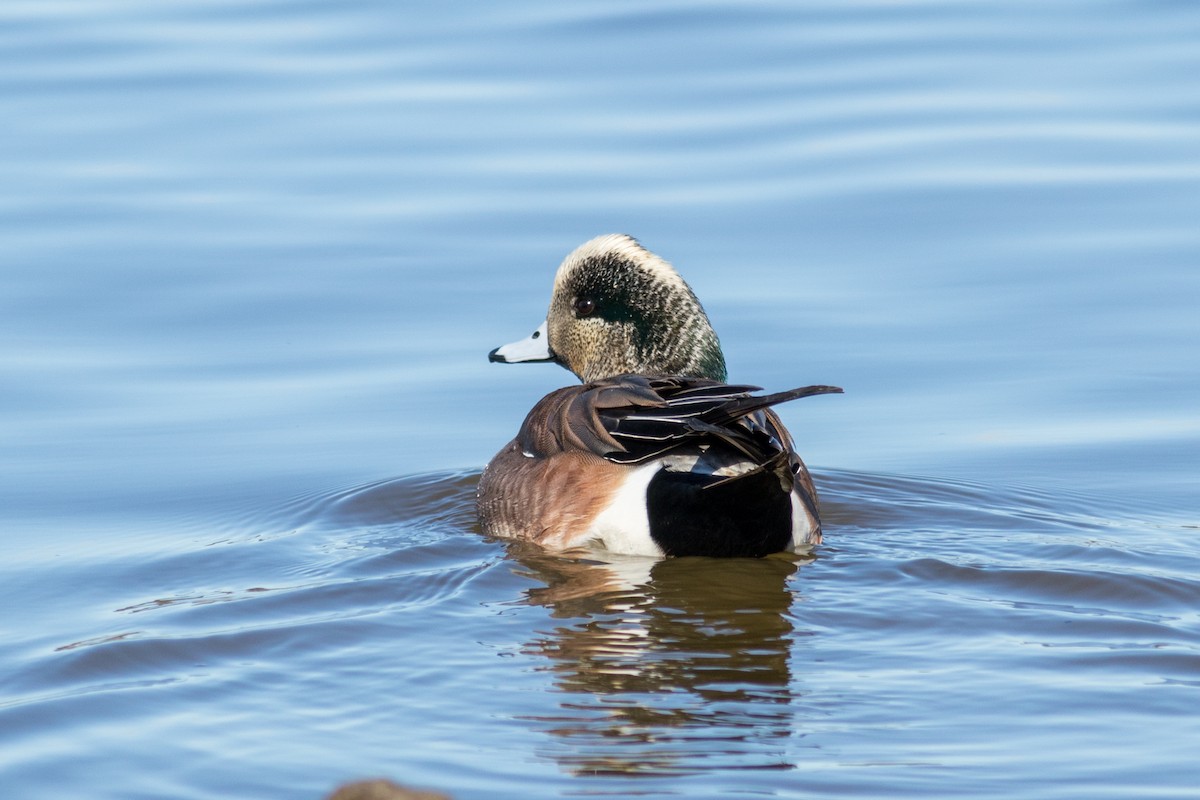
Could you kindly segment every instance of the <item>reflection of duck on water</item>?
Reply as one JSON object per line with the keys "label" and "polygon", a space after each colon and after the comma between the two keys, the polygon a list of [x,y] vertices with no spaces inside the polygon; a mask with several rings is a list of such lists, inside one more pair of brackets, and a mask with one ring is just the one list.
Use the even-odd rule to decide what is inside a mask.
{"label": "reflection of duck on water", "polygon": [[759,559],[613,559],[604,564],[601,554],[566,556],[515,543],[509,555],[547,586],[528,592],[528,601],[550,607],[561,624],[526,644],[524,652],[546,656],[557,686],[563,693],[558,712],[533,717],[553,738],[546,754],[574,773],[690,773],[731,767],[773,769],[793,766],[795,694],[788,660],[797,635],[788,614],[794,599],[787,580],[799,568],[794,556]]}
{"label": "reflection of duck on water", "polygon": [[842,391],[836,387],[814,386],[758,397],[749,394],[758,387],[725,385],[725,360],[716,335],[692,290],[669,264],[627,236],[612,234],[589,241],[570,254],[558,270],[546,322],[528,339],[493,350],[493,362],[557,361],[588,383],[554,391],[534,406],[517,435],[490,463],[479,480],[478,511],[484,531],[498,536],[529,540],[556,550],[597,542],[613,552],[649,555],[758,556],[806,547],[822,540],[816,494],[807,469],[793,448],[792,438],[770,406],[808,395]]}

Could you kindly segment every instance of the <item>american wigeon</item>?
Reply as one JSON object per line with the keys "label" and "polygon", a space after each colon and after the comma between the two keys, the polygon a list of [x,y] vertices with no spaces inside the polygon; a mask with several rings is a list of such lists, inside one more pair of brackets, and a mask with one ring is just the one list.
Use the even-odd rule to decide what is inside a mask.
{"label": "american wigeon", "polygon": [[808,395],[841,392],[836,386],[811,386],[759,397],[749,394],[759,387],[725,385],[726,367],[718,339],[698,299],[672,266],[627,235],[609,235],[590,240],[571,253],[557,270],[547,319],[529,338],[493,350],[488,357],[496,362],[553,361],[575,373],[585,384],[556,390],[534,405],[515,438],[490,461],[479,481],[477,507],[483,529],[492,535],[530,540],[555,550],[596,543],[613,552],[650,555],[761,556],[821,542],[816,494],[808,470],[795,452],[791,436],[770,406]]}

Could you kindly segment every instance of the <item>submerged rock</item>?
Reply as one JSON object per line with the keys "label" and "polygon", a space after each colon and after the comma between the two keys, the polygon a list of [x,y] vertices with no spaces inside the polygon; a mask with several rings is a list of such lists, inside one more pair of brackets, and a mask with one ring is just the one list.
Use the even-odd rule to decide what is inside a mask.
{"label": "submerged rock", "polygon": [[348,783],[341,786],[328,796],[327,800],[451,800],[449,796],[438,792],[410,789],[385,779],[375,779]]}

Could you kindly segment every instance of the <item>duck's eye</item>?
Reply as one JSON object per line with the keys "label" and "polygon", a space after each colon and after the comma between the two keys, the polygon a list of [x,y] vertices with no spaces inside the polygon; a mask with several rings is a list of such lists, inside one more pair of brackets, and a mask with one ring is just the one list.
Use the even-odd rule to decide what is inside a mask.
{"label": "duck's eye", "polygon": [[586,297],[579,297],[574,300],[573,308],[577,317],[585,317],[590,315],[596,310],[596,304],[593,299]]}

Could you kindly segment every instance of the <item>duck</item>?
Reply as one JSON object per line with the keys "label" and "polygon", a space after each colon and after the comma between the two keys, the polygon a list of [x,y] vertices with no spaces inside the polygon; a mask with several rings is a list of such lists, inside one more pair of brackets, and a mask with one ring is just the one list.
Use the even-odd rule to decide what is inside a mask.
{"label": "duck", "polygon": [[514,437],[486,466],[477,485],[476,508],[482,531],[497,538],[527,540],[555,552],[595,546],[616,554],[659,557],[760,557],[783,552],[804,552],[823,541],[817,494],[810,474],[773,406],[803,397],[843,392],[839,386],[813,385],[762,395],[758,386],[727,383],[726,362],[716,332],[695,293],[671,264],[627,234],[608,234],[583,243],[564,259],[555,274],[547,317],[529,337],[491,350],[488,360],[499,363],[547,362],[560,364],[582,381],[551,392],[533,406]]}

